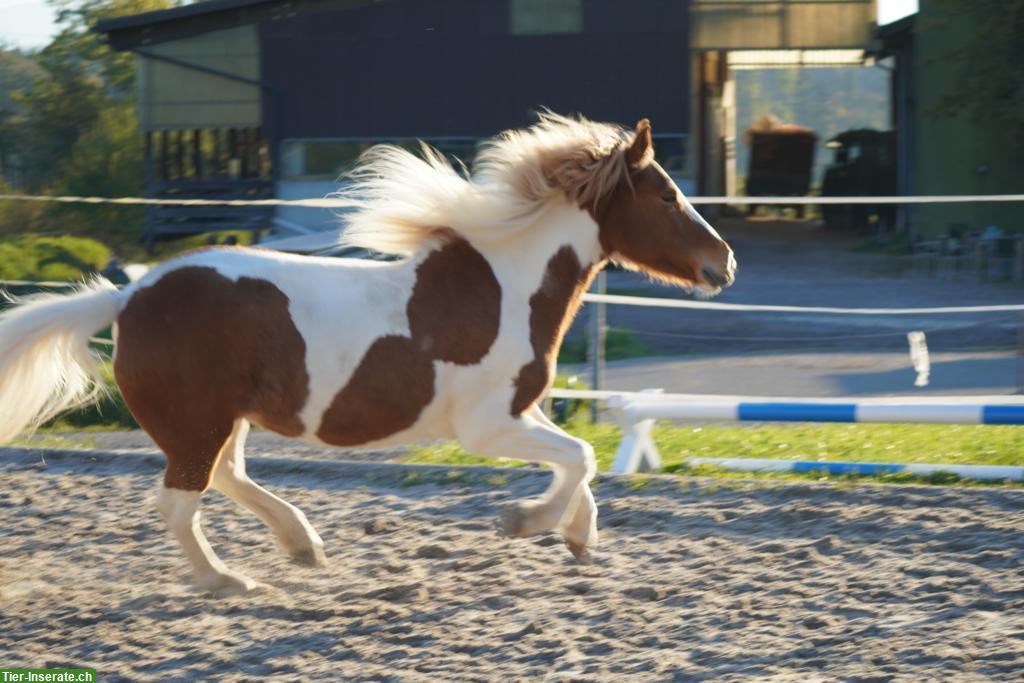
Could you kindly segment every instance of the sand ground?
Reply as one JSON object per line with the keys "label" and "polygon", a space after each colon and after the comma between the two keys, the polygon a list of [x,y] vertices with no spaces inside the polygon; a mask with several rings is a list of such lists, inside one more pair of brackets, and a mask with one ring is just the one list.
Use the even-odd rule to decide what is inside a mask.
{"label": "sand ground", "polygon": [[258,521],[215,492],[205,498],[204,525],[215,548],[228,563],[266,585],[253,595],[215,599],[191,589],[184,559],[165,531],[152,505],[161,458],[153,454],[0,450],[0,666],[91,666],[107,681],[376,680],[382,681],[619,680],[967,681],[1020,680],[1024,673],[1024,490],[709,481],[662,476],[644,479],[603,476],[596,484],[603,538],[593,566],[577,566],[555,536],[511,540],[500,535],[494,520],[502,507],[543,489],[549,475],[542,471],[415,467],[387,464],[251,458],[254,477],[305,511],[326,542],[331,565],[319,570],[291,565]]}

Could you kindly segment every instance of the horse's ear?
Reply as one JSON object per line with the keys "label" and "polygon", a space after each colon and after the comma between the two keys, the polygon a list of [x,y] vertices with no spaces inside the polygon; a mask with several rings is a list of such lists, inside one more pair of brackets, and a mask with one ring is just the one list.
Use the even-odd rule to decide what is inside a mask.
{"label": "horse's ear", "polygon": [[653,157],[653,147],[651,133],[651,125],[649,120],[645,118],[639,121],[636,126],[634,139],[626,153],[626,159],[629,166],[634,168],[647,165]]}

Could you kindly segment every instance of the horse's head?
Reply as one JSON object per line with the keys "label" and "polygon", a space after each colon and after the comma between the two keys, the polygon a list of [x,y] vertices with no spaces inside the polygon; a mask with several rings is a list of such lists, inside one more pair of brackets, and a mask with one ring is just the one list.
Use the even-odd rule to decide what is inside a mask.
{"label": "horse's head", "polygon": [[731,248],[697,212],[684,196],[675,183],[654,159],[650,122],[644,118],[637,125],[634,139],[625,153],[629,172],[616,187],[597,203],[594,213],[599,226],[599,237],[602,249],[607,257],[626,266],[641,270],[660,280],[685,286],[695,287],[705,292],[716,293],[733,282],[736,265]]}

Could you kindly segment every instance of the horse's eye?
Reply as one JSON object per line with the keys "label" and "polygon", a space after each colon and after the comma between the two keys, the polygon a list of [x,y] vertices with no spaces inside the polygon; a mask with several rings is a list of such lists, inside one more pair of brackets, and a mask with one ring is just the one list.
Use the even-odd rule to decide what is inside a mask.
{"label": "horse's eye", "polygon": [[670,193],[662,195],[662,199],[667,203],[676,204],[678,200],[676,193]]}

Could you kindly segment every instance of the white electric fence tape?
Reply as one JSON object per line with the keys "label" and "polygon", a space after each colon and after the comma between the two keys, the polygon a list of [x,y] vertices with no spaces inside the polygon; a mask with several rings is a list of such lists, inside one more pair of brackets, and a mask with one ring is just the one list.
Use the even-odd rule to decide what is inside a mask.
{"label": "white electric fence tape", "polygon": [[960,314],[1006,312],[1024,312],[1024,304],[1006,305],[910,308],[850,308],[738,304],[704,301],[587,293],[582,296],[584,301],[626,305],[687,309],[757,312],[816,313],[843,315],[903,315]]}
{"label": "white electric fence tape", "polygon": [[[1024,194],[1000,194],[996,195],[936,195],[853,197],[811,197],[805,196],[783,197],[756,197],[702,196],[688,197],[689,202],[695,205],[804,205],[905,204],[999,202],[1024,202]],[[344,208],[353,206],[353,201],[337,198],[281,199],[220,199],[121,197],[111,198],[107,197],[59,196],[0,194],[0,200],[92,204],[188,206],[288,206],[314,208]]]}

